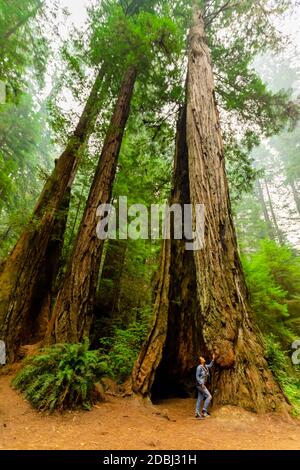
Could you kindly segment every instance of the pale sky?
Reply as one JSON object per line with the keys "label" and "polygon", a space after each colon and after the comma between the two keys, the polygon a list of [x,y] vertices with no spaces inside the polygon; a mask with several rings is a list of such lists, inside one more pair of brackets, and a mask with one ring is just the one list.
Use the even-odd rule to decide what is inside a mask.
{"label": "pale sky", "polygon": [[[97,0],[58,0],[62,8],[67,8],[71,15],[69,20],[68,25],[72,23],[79,27],[84,24],[87,17],[86,12],[86,7],[91,4]],[[300,10],[299,6],[294,15],[284,19],[284,21],[280,20],[281,25],[280,29],[283,31],[292,35],[296,44],[297,43],[300,48]],[[46,0],[49,5],[53,4],[53,0]]]}
{"label": "pale sky", "polygon": [[[87,18],[87,6],[97,3],[102,0],[57,0],[61,7],[65,8],[69,11],[70,15],[67,20],[60,18],[59,21],[59,31],[62,40],[66,40],[70,31],[72,30],[73,25],[78,28],[83,28]],[[283,32],[291,35],[292,44],[297,50],[300,57],[300,8],[299,6],[296,12],[293,16],[289,15],[279,21],[278,28]],[[49,75],[46,81],[46,87],[42,94],[42,97],[46,97],[51,90],[52,84],[51,77],[55,71],[55,65],[54,63],[49,71]],[[60,38],[52,38],[52,44],[54,47],[59,49],[61,42]],[[45,0],[49,5],[53,5],[54,0]],[[68,97],[65,98],[68,102]]]}
{"label": "pale sky", "polygon": [[[62,8],[67,8],[71,14],[70,19],[72,23],[76,26],[80,27],[85,21],[87,17],[86,12],[86,7],[92,2],[89,0],[60,0],[60,4]],[[53,0],[48,0],[48,3],[51,4]]]}
{"label": "pale sky", "polygon": [[[66,39],[70,30],[72,29],[72,24],[79,28],[83,27],[85,22],[87,19],[87,14],[86,10],[87,6],[98,2],[101,0],[58,0],[58,2],[62,8],[66,8],[70,13],[69,17],[60,27],[60,33],[63,38]],[[297,49],[300,55],[300,8],[299,6],[293,15],[285,15],[284,19],[281,17],[277,27],[285,34],[290,34],[293,46]],[[49,5],[53,4],[54,0],[46,0]]]}

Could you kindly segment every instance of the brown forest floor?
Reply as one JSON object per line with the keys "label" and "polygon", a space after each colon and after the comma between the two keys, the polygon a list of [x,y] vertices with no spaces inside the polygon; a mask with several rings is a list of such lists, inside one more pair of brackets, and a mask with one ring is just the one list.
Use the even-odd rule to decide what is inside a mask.
{"label": "brown forest floor", "polygon": [[0,449],[63,449],[125,450],[147,449],[153,450],[238,449],[300,449],[300,421],[274,414],[257,415],[232,407],[225,407],[214,411],[212,417],[198,422],[194,417],[195,399],[170,399],[154,406],[146,405],[135,399],[108,396],[106,402],[100,403],[89,412],[67,412],[63,415],[43,415],[37,412],[16,392],[9,387],[12,376],[0,376]]}

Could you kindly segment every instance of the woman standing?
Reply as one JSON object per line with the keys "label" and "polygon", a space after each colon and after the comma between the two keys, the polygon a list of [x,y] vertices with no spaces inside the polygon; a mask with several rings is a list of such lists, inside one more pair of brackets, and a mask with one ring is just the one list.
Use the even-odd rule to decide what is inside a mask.
{"label": "woman standing", "polygon": [[[195,413],[196,418],[201,419],[209,416],[208,407],[211,401],[212,396],[208,390],[205,385],[209,376],[209,369],[214,365],[215,354],[212,354],[212,361],[208,364],[206,364],[205,358],[201,356],[199,359],[200,363],[197,368],[196,373],[196,384],[198,395],[196,405],[196,415]],[[200,406],[202,401],[204,401],[203,409],[200,413]]]}

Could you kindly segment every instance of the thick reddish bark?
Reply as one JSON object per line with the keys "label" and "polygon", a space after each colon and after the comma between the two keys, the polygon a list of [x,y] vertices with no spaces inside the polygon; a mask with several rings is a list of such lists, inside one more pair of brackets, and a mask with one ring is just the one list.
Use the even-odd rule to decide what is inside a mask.
{"label": "thick reddish bark", "polygon": [[44,257],[32,297],[31,307],[22,335],[21,344],[35,344],[39,342],[44,338],[50,318],[52,302],[57,288],[56,283],[56,278],[61,262],[61,255],[63,247],[64,236],[67,222],[71,191],[69,187],[64,198],[64,203],[60,212],[60,216],[56,219],[51,239],[49,241],[47,249]]}
{"label": "thick reddish bark", "polygon": [[[198,8],[195,12],[194,25],[189,35],[190,42],[187,87],[187,113],[186,132],[179,126],[177,134],[176,168],[172,200],[205,205],[205,247],[192,253],[187,253],[182,242],[165,242],[161,259],[159,287],[154,308],[154,324],[135,365],[132,376],[132,387],[134,392],[147,396],[153,392],[161,396],[172,391],[182,391],[189,377],[193,377],[197,363],[196,356],[200,353],[209,356],[214,350],[216,357],[212,386],[215,405],[225,404],[236,405],[255,411],[272,410],[284,402],[284,398],[266,363],[261,339],[250,310],[245,282],[239,258],[236,237],[232,219],[219,120],[215,101],[214,84],[210,54],[205,38],[203,21]],[[188,182],[184,176],[184,167],[188,173]],[[184,163],[178,173],[180,161]]]}
{"label": "thick reddish bark", "polygon": [[236,236],[232,218],[219,118],[215,100],[214,83],[210,53],[205,37],[203,20],[200,12],[196,8],[193,28],[190,33],[190,44],[188,66],[187,99],[187,139],[191,203],[195,205],[200,203],[205,205],[205,247],[194,252],[198,298],[204,344],[209,352],[216,351],[218,366],[214,375],[214,403],[239,405],[252,410],[274,409],[282,398],[279,388],[275,382],[265,360],[261,338],[254,321],[249,305],[246,287],[238,252]]}
{"label": "thick reddish bark", "polygon": [[56,342],[75,342],[89,335],[92,320],[98,282],[99,269],[104,241],[97,238],[96,231],[97,218],[96,211],[99,206],[110,202],[112,189],[116,171],[117,163],[123,136],[130,110],[130,105],[136,78],[136,68],[132,65],[125,74],[114,111],[109,129],[107,133],[95,175],[70,262],[55,304],[47,336],[47,341],[54,334]]}
{"label": "thick reddish bark", "polygon": [[[5,341],[8,355],[8,361],[13,361],[20,345],[23,341],[27,344],[30,339],[24,335],[32,307],[36,301],[35,295],[39,290],[40,277],[43,277],[44,266],[51,265],[52,248],[54,239],[61,239],[62,233],[56,233],[64,224],[67,209],[66,204],[67,196],[75,176],[81,151],[87,140],[92,129],[95,120],[101,108],[101,102],[99,98],[104,73],[100,71],[97,77],[87,103],[74,133],[65,150],[57,161],[52,174],[46,183],[30,221],[11,253],[1,266],[0,281],[0,338]],[[52,291],[49,284],[45,291]],[[48,280],[56,276],[54,271]],[[55,253],[57,259],[60,253]]]}
{"label": "thick reddish bark", "polygon": [[[173,240],[164,242],[160,259],[160,267],[157,278],[157,285],[155,289],[155,301],[153,313],[153,323],[147,340],[144,344],[134,367],[132,375],[132,388],[134,392],[145,396],[151,394],[152,399],[176,394],[183,396],[189,393],[194,389],[195,376],[195,367],[197,363],[199,354],[204,352],[196,292],[196,278],[194,258],[192,252],[185,249],[185,240]],[[180,113],[177,126],[174,176],[169,204],[178,204],[182,205],[190,203],[188,164],[188,154],[186,142],[186,105]],[[173,232],[171,227],[171,237]]]}
{"label": "thick reddish bark", "polygon": [[146,396],[150,394],[155,378],[157,370],[160,365],[162,360],[167,333],[168,323],[169,299],[170,277],[171,245],[170,240],[165,240],[162,247],[160,262],[159,280],[156,291],[155,302],[153,309],[153,319],[151,328],[147,339],[143,345],[141,351],[133,369],[132,376],[132,390],[136,393]]}
{"label": "thick reddish bark", "polygon": [[[192,390],[194,386],[194,368],[197,361],[197,357],[202,349],[201,328],[198,324],[197,303],[195,295],[196,287],[195,267],[192,252],[185,250],[185,240],[173,240],[164,242],[160,263],[160,274],[156,291],[156,300],[154,308],[154,322],[148,339],[143,348],[135,365],[133,373],[133,391],[147,395],[151,389],[152,398],[175,394],[184,395]],[[177,129],[174,176],[170,205],[177,204],[183,205],[190,203],[187,151],[186,142],[186,106],[180,113]]]}

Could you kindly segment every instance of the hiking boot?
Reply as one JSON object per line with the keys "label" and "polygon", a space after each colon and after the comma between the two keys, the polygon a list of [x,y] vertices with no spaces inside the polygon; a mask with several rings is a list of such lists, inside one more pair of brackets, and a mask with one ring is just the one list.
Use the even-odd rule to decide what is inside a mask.
{"label": "hiking boot", "polygon": [[202,413],[203,418],[211,417],[210,416],[210,414],[206,411],[204,410]]}

